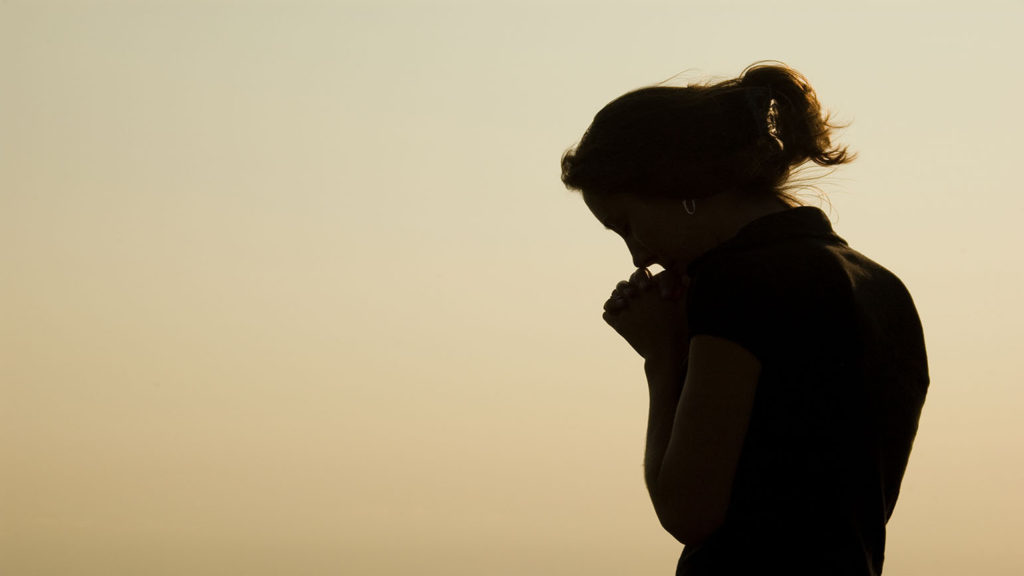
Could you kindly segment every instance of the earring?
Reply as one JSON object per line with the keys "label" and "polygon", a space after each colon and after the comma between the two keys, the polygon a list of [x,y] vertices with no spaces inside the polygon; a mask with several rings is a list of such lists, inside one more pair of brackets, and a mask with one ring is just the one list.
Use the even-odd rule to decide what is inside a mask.
{"label": "earring", "polygon": [[683,206],[687,214],[691,216],[695,214],[695,208],[696,208],[694,199],[687,199],[683,201]]}

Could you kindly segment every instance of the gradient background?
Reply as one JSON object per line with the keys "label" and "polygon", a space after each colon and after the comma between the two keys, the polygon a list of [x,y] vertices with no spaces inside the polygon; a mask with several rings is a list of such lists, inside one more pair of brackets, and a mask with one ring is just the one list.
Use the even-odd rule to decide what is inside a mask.
{"label": "gradient background", "polygon": [[229,2],[6,2],[0,4],[0,573],[11,576],[140,574],[569,575],[671,574],[681,546],[659,527],[645,493],[641,469],[647,396],[639,357],[600,321],[601,305],[615,283],[632,272],[627,251],[559,181],[558,161],[603,104],[624,92],[683,72],[682,81],[731,77],[758,59],[782,59],[808,76],[825,106],[853,125],[840,136],[861,158],[821,183],[832,204],[822,204],[842,237],[902,277],[916,298],[929,345],[932,385],[899,504],[889,527],[886,575],[1016,575],[1024,572],[1024,439],[1020,433],[1024,211],[1019,176],[1024,129],[1024,10],[1019,2],[871,2],[846,10],[821,2],[627,3]]}

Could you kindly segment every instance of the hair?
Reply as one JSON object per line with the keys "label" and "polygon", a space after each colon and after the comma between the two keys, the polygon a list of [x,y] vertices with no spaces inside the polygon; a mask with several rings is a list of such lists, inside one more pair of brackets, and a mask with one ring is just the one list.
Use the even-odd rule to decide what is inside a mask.
{"label": "hair", "polygon": [[736,79],[678,87],[658,85],[638,89],[615,99],[598,112],[579,143],[565,152],[561,158],[562,180],[568,189],[596,193],[623,192],[640,195],[699,198],[729,189],[773,194],[797,204],[786,185],[794,169],[808,161],[827,168],[850,162],[855,158],[846,148],[831,145],[832,130],[844,127],[831,124],[829,114],[823,112],[811,85],[800,73],[782,63],[758,62],[746,68]]}

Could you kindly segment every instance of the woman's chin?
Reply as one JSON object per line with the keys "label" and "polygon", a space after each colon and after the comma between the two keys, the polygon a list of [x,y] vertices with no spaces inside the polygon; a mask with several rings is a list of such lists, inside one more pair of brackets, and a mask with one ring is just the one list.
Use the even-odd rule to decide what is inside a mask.
{"label": "woman's chin", "polygon": [[677,260],[673,260],[662,265],[665,271],[679,278],[685,278],[688,276],[686,263]]}

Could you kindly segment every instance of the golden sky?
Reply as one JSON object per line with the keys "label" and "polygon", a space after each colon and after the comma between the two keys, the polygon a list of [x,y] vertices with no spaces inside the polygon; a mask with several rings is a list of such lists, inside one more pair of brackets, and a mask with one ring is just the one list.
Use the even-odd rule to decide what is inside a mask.
{"label": "golden sky", "polygon": [[680,74],[681,81],[731,77],[756,60],[779,59],[805,73],[837,120],[853,122],[840,138],[861,156],[820,183],[832,203],[823,205],[841,237],[903,278],[914,296],[925,327],[933,382],[886,546],[886,575],[1015,575],[1024,572],[1024,448],[1021,381],[1024,206],[1021,184],[1024,9],[1016,2],[872,2],[851,10],[820,2],[612,3],[68,1],[0,1],[0,573],[13,575],[208,574],[494,575],[671,574],[681,546],[660,528],[646,497],[641,470],[647,397],[639,357],[600,320],[601,305],[615,283],[633,271],[626,250],[558,180],[558,160],[604,103],[629,90]]}

